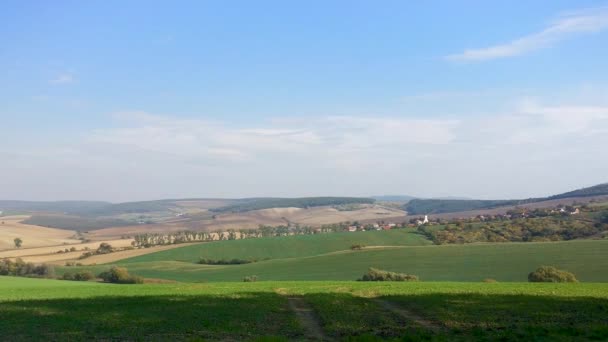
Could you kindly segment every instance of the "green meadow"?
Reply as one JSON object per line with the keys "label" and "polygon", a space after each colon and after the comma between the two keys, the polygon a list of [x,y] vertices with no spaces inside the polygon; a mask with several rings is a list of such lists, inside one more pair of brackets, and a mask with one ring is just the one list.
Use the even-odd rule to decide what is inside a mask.
{"label": "green meadow", "polygon": [[[12,341],[27,340],[177,340],[244,340],[248,341],[315,340],[374,340],[378,339],[435,340],[505,339],[566,340],[600,340],[608,338],[608,284],[455,283],[451,282],[387,283],[337,282],[332,281],[189,284],[184,283],[166,284],[122,285],[4,277],[0,277],[0,331]],[[301,310],[294,310],[293,302],[299,303]]]}
{"label": "green meadow", "polygon": [[[527,274],[542,265],[550,265],[573,272],[582,282],[608,282],[608,240],[578,240],[559,242],[474,244],[456,245],[432,245],[420,235],[406,229],[387,232],[371,232],[349,233],[226,241],[192,245],[124,260],[116,263],[129,269],[133,273],[149,278],[157,278],[185,282],[241,281],[245,276],[256,275],[259,280],[285,281],[292,280],[356,280],[370,267],[418,275],[422,281],[480,281],[486,278],[491,278],[501,281],[527,281]],[[202,265],[195,263],[201,257],[219,259],[258,259],[254,263],[235,265]],[[58,270],[59,275],[66,270],[89,269],[98,272],[107,269],[109,264],[84,267],[63,267]],[[351,244],[363,244],[368,246],[362,250],[350,250]]]}

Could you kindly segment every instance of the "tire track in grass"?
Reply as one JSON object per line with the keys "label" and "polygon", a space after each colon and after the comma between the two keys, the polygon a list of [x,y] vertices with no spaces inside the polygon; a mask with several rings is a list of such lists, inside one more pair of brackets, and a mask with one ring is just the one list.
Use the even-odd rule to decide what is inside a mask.
{"label": "tire track in grass", "polygon": [[298,321],[301,324],[305,331],[308,339],[320,341],[328,341],[330,340],[325,334],[322,328],[319,320],[314,311],[302,297],[288,294],[282,289],[275,290],[278,294],[286,297],[290,310],[295,313]]}
{"label": "tire track in grass", "polygon": [[398,305],[388,301],[379,298],[375,298],[374,301],[383,308],[392,312],[409,321],[411,321],[424,328],[434,333],[438,333],[443,331],[443,327],[439,324],[430,320],[424,318]]}

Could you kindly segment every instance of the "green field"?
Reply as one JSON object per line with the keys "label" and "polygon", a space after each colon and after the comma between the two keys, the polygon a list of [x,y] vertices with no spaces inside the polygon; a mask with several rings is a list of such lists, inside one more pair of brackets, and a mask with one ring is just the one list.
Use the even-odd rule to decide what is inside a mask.
{"label": "green field", "polygon": [[[149,278],[157,278],[188,282],[241,281],[245,276],[256,275],[261,280],[285,281],[290,280],[356,280],[370,267],[418,275],[422,281],[480,281],[486,278],[493,278],[499,281],[526,281],[528,273],[542,265],[550,265],[573,272],[581,282],[608,282],[608,240],[577,240],[561,242],[479,244],[453,245],[398,246],[398,244],[428,244],[420,235],[402,230],[386,232],[328,234],[323,236],[326,240],[310,236],[227,241],[193,245],[124,260],[117,263],[126,267],[133,273]],[[254,263],[238,265],[201,265],[194,263],[201,257],[219,259],[223,258],[256,259],[263,260]],[[89,269],[98,272],[107,269],[109,265],[59,268],[58,274],[66,270]],[[353,251],[348,247],[355,242],[370,245],[381,244],[385,247],[367,248],[360,251]],[[387,247],[389,243],[395,247]]]}
{"label": "green field", "polygon": [[[555,340],[590,339],[602,340],[608,338],[608,284],[448,283],[277,282],[239,283],[118,285],[4,277],[0,277],[0,329],[3,337],[12,341],[25,340],[85,340],[93,337],[98,340],[269,340],[302,340],[323,338],[337,340],[352,337],[368,340],[375,338],[395,338],[444,340],[497,339]],[[290,304],[295,301],[305,306],[309,320],[303,319]]]}
{"label": "green field", "polygon": [[422,235],[416,233],[414,229],[398,229],[400,230],[359,232],[351,233],[337,233],[280,237],[273,237],[225,241],[193,245],[146,255],[124,260],[128,262],[174,261],[197,262],[200,258],[221,259],[255,259],[259,260],[268,259],[307,257],[339,251],[348,250],[353,244],[362,244],[368,246],[413,246],[428,245],[432,243]]}

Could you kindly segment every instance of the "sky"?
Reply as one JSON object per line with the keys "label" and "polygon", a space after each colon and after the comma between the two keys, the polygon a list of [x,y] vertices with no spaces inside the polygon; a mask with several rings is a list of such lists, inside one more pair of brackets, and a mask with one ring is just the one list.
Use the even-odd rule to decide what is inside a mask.
{"label": "sky", "polygon": [[331,1],[48,1],[7,0],[0,13],[0,199],[41,200],[94,200],[123,201],[189,197],[328,196],[357,196],[404,194],[424,197],[523,198],[549,195],[608,181],[608,1]]}

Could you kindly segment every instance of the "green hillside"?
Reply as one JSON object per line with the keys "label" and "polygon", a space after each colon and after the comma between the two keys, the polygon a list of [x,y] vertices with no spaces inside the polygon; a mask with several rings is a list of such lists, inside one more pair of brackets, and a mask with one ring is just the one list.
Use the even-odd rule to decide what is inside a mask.
{"label": "green hillside", "polygon": [[[550,265],[571,271],[583,282],[608,282],[608,240],[574,240],[563,242],[526,243],[481,244],[426,246],[402,246],[365,249],[361,251],[342,250],[314,256],[286,257],[246,264],[216,266],[200,265],[193,262],[198,259],[198,250],[190,246],[180,254],[179,249],[162,252],[118,262],[136,274],[150,278],[158,278],[189,282],[241,281],[245,276],[256,275],[262,280],[353,280],[358,278],[370,267],[418,275],[424,281],[479,281],[485,278],[492,278],[502,281],[526,281],[529,272],[542,265]],[[228,241],[223,247],[235,242],[234,247],[225,249],[234,251],[235,255],[223,254],[228,258],[243,258],[252,254],[248,252],[238,253],[236,241]],[[82,268],[100,271],[109,268],[107,264]],[[205,257],[220,258],[212,254],[206,254]],[[259,257],[274,255],[259,253]],[[74,267],[57,270],[61,272]],[[180,259],[189,261],[175,261]],[[256,239],[261,242],[265,239]]]}
{"label": "green hillside", "polygon": [[422,235],[417,233],[412,229],[398,229],[400,230],[382,231],[352,232],[278,237],[260,238],[217,242],[187,246],[124,260],[124,262],[178,261],[197,262],[201,257],[213,259],[239,259],[256,260],[313,256],[338,251],[347,250],[353,245],[357,244],[369,246],[404,246],[427,245],[432,243]]}

